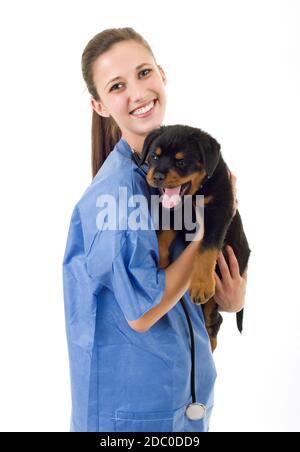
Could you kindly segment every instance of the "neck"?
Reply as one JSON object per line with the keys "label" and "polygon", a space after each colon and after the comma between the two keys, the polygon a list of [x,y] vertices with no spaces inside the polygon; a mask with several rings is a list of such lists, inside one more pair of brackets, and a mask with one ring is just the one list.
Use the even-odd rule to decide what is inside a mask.
{"label": "neck", "polygon": [[140,155],[141,155],[145,139],[146,138],[142,136],[134,137],[135,138],[127,137],[127,136],[123,134],[122,137],[128,144],[133,152],[135,152]]}

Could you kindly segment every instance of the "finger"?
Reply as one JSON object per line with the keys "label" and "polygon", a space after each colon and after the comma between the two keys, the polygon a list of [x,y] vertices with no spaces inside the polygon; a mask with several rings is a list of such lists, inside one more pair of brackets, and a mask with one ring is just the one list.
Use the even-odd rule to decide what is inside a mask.
{"label": "finger", "polygon": [[237,178],[231,171],[230,175],[231,173],[231,179],[234,185],[236,184]]}
{"label": "finger", "polygon": [[216,289],[221,289],[222,285],[222,281],[221,280],[216,272],[214,272],[215,279],[216,285]]}
{"label": "finger", "polygon": [[237,198],[237,189],[236,185],[232,185],[232,191],[234,200],[235,199]]}
{"label": "finger", "polygon": [[237,259],[231,246],[227,245],[226,247],[228,254],[231,277],[235,279],[240,277],[239,265]]}
{"label": "finger", "polygon": [[219,266],[220,272],[221,270],[222,281],[225,282],[229,283],[231,278],[231,275],[227,264],[223,254],[222,251],[219,254],[217,261]]}
{"label": "finger", "polygon": [[231,172],[229,172],[229,174],[230,180],[233,188],[234,190],[235,185],[236,187],[237,177]]}
{"label": "finger", "polygon": [[247,283],[247,270],[248,272],[247,268],[242,275],[242,277]]}
{"label": "finger", "polygon": [[215,275],[215,297],[220,298],[224,297],[223,296],[224,290],[222,282],[217,273],[215,271],[214,277]]}
{"label": "finger", "polygon": [[238,201],[235,197],[234,199],[233,206],[233,212],[232,216],[234,217],[236,213],[238,206]]}
{"label": "finger", "polygon": [[235,175],[231,172],[229,168],[227,168],[229,178],[235,183],[237,179]]}
{"label": "finger", "polygon": [[236,176],[231,173],[231,177],[230,182],[231,180],[231,186],[233,198],[233,217],[236,213],[237,207],[237,195],[236,180],[237,180]]}

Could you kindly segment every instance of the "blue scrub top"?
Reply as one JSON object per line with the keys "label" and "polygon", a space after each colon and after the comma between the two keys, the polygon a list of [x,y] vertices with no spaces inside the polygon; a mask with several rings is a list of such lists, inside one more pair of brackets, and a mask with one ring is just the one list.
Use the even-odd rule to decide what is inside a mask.
{"label": "blue scrub top", "polygon": [[[216,372],[201,307],[194,305],[186,291],[184,298],[194,329],[196,353],[196,392],[197,402],[206,405],[206,414],[203,420],[189,420],[185,414],[186,406],[192,401],[191,390],[191,350],[188,324],[182,307],[179,302],[145,333],[136,332],[128,324],[127,320],[136,320],[161,301],[165,287],[165,270],[159,267],[158,241],[155,229],[141,230],[120,227],[121,222],[129,212],[130,206],[116,216],[118,228],[114,230],[99,228],[96,218],[99,213],[99,195],[110,195],[121,205],[119,186],[126,187],[128,199],[131,195],[143,194],[148,199],[153,192],[147,183],[145,175],[133,160],[131,148],[122,137],[107,158],[90,185],[75,206],[71,218],[63,264],[63,280],[66,328],[70,367],[72,402],[71,431],[78,432],[104,431],[109,432],[131,431],[136,432],[207,432],[213,403],[213,390]],[[186,246],[179,235],[171,247],[171,262],[176,259]]]}

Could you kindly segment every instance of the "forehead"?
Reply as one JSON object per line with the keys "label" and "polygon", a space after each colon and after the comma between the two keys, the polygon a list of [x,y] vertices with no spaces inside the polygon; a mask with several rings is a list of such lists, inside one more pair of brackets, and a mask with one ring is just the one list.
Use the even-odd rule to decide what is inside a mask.
{"label": "forehead", "polygon": [[128,41],[125,41],[114,44],[110,49],[98,57],[93,64],[93,68],[94,80],[97,87],[104,89],[106,85],[112,78],[120,76],[125,78],[132,74],[137,66],[143,63],[147,63],[154,64],[153,58],[150,52],[142,45],[132,40]]}

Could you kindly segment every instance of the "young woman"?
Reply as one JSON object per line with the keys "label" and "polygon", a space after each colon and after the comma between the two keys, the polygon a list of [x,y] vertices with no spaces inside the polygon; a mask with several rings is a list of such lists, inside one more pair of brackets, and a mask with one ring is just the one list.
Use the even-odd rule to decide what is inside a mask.
{"label": "young woman", "polygon": [[[70,363],[72,394],[72,410],[71,431],[202,432],[208,431],[213,401],[213,391],[216,373],[201,308],[192,303],[188,293],[194,257],[199,244],[196,240],[187,245],[177,240],[171,246],[171,263],[165,270],[159,267],[158,243],[155,229],[119,228],[120,224],[130,214],[128,205],[122,202],[119,187],[127,190],[127,199],[134,195],[143,195],[149,200],[150,190],[144,174],[132,158],[133,151],[141,152],[145,138],[150,131],[162,125],[166,107],[166,77],[162,67],[158,65],[147,42],[131,28],[106,29],[89,41],[82,54],[82,72],[89,92],[93,111],[92,132],[92,158],[93,180],[75,206],[71,220],[63,264],[66,325]],[[222,311],[236,312],[243,308],[246,280],[240,276],[232,249],[229,269],[221,253],[219,262],[223,278],[216,280],[216,297]],[[188,325],[180,301],[181,296],[185,300],[194,329],[196,353],[196,397],[203,410],[201,419],[191,420],[185,412],[191,400],[191,350]],[[100,200],[103,195],[115,202],[117,209],[115,229],[99,227]]]}

